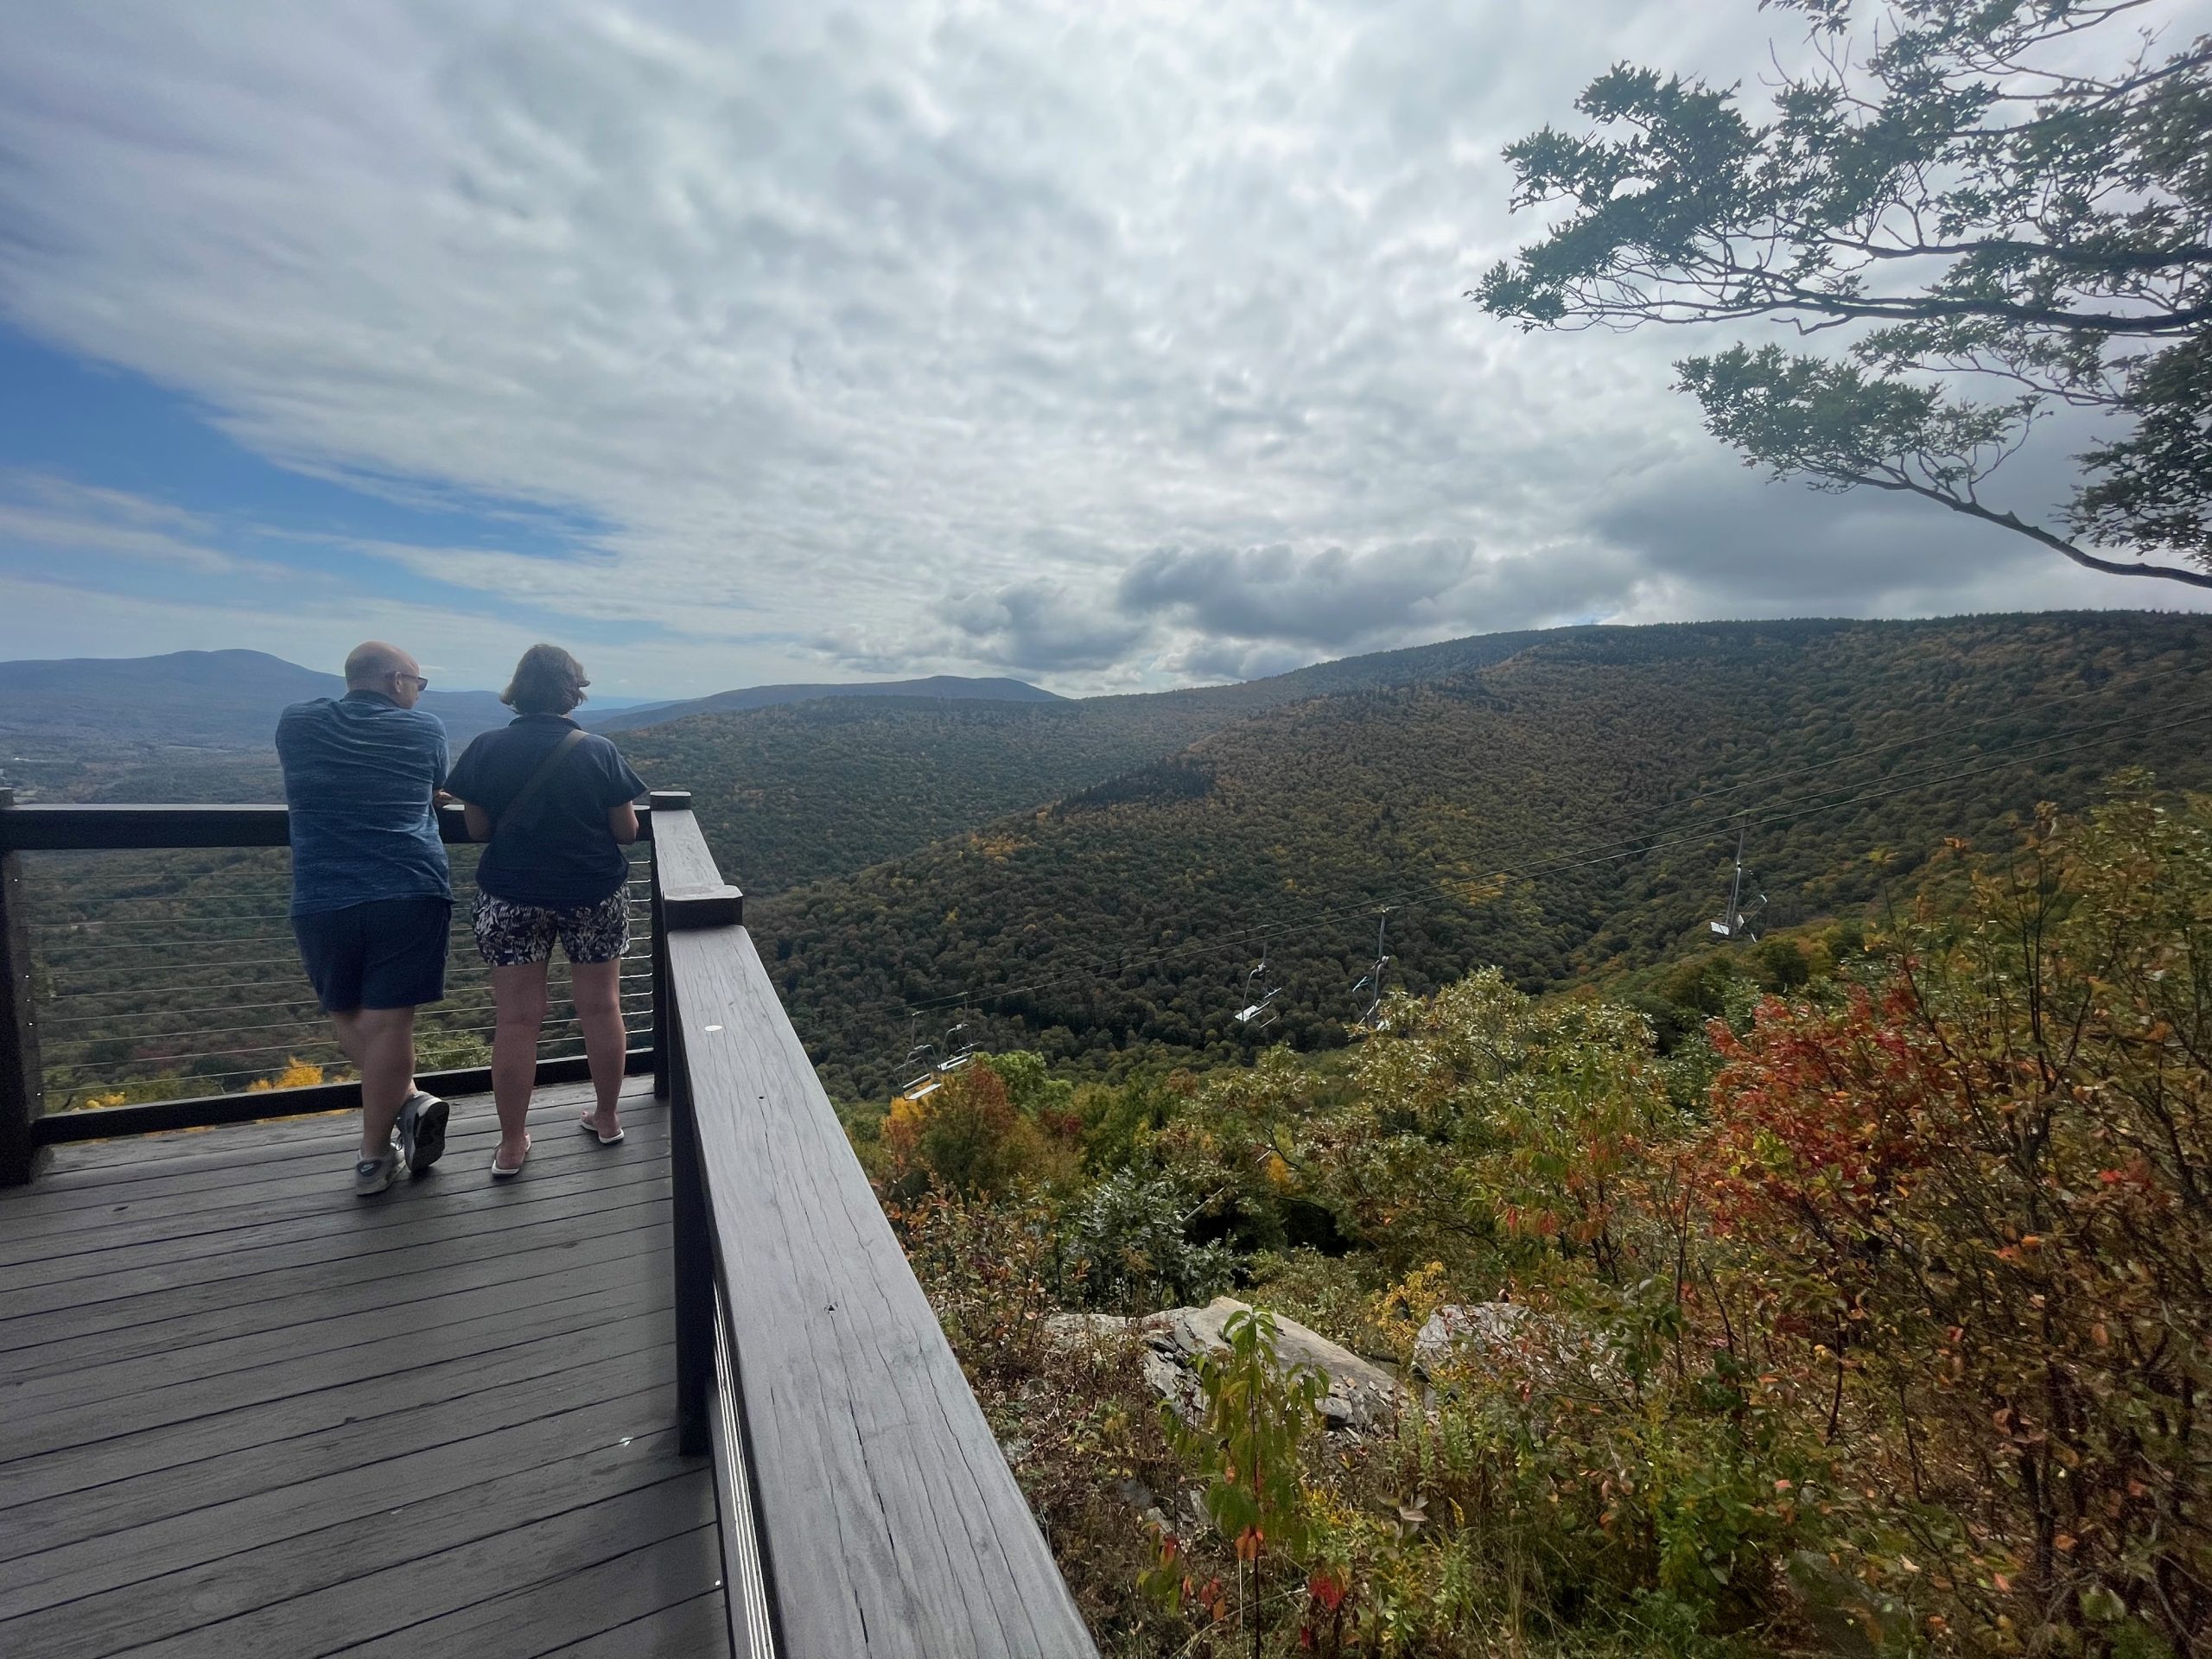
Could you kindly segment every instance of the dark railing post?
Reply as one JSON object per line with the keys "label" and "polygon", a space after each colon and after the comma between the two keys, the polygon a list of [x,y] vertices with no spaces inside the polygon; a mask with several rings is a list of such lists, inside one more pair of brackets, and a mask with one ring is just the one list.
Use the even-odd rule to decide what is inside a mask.
{"label": "dark railing post", "polygon": [[712,1428],[709,1414],[715,1376],[714,1241],[704,1190],[692,1091],[682,1070],[679,1033],[670,1123],[678,1448],[681,1456],[705,1456],[712,1448]]}
{"label": "dark railing post", "polygon": [[[35,1151],[32,1125],[42,1109],[43,1080],[36,1023],[27,892],[19,856],[4,834],[0,832],[0,1185],[23,1184],[30,1179]],[[12,791],[0,788],[0,817],[13,808]]]}
{"label": "dark railing post", "polygon": [[[670,993],[664,908],[662,901],[661,857],[658,842],[652,842],[650,910],[651,928],[652,1039],[653,1087],[656,1099],[671,1100],[670,1033],[665,1012]],[[649,804],[655,817],[690,811],[691,797],[688,790],[652,791]]]}

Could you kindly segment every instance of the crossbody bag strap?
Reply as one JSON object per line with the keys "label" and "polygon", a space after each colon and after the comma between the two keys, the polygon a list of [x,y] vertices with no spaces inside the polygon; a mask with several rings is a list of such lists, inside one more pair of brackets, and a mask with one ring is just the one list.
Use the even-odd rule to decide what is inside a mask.
{"label": "crossbody bag strap", "polygon": [[568,754],[584,741],[588,734],[581,728],[572,728],[552,747],[501,812],[493,825],[493,838],[518,819],[522,810],[537,799]]}

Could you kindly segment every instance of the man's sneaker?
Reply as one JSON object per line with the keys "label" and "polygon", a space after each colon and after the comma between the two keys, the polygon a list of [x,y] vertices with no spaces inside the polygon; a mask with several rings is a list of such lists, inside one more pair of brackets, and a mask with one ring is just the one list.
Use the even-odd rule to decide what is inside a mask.
{"label": "man's sneaker", "polygon": [[398,1146],[388,1147],[382,1157],[375,1160],[363,1159],[357,1161],[354,1171],[354,1191],[357,1197],[365,1198],[381,1193],[392,1185],[405,1165],[404,1153]]}
{"label": "man's sneaker", "polygon": [[400,1146],[410,1172],[418,1177],[434,1165],[442,1154],[450,1109],[448,1102],[419,1090],[403,1105],[397,1125]]}

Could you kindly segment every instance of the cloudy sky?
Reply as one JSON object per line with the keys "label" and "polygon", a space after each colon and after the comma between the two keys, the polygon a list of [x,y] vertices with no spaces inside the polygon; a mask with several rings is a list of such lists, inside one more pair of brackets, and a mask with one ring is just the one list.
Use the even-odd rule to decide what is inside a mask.
{"label": "cloudy sky", "polygon": [[[1668,362],[1726,336],[1522,336],[1461,297],[1478,274],[1538,227],[1508,214],[1503,144],[1569,110],[1579,86],[1618,58],[1736,79],[1798,49],[1792,20],[1743,0],[1317,0],[802,4],[664,0],[86,5],[0,2],[0,657],[102,655],[242,645],[327,666],[365,632],[410,645],[442,684],[493,684],[531,639],[569,643],[607,692],[671,696],[773,680],[1011,672],[1067,692],[1189,683],[1475,632],[1583,620],[2186,604],[2205,594],[2093,576],[2025,543],[1920,506],[1766,484],[1707,439]],[[2033,512],[2060,493],[2074,435],[2018,467],[2006,502]]]}

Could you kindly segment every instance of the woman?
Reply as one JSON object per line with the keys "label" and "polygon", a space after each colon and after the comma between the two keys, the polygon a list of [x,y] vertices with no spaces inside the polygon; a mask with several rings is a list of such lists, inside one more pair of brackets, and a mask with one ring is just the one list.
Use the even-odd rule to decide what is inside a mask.
{"label": "woman", "polygon": [[478,868],[474,933],[492,978],[496,1014],[492,1073],[500,1131],[491,1173],[501,1180],[519,1173],[531,1146],[526,1124],[547,999],[547,968],[556,938],[571,965],[572,991],[597,1103],[580,1124],[604,1146],[621,1141],[618,1098],[626,1065],[626,1039],[619,996],[620,961],[628,946],[627,859],[621,849],[639,834],[633,800],[645,788],[608,739],[583,732],[569,716],[589,683],[579,662],[564,649],[542,643],[524,652],[501,700],[517,712],[508,727],[475,738],[447,779],[446,791],[464,803],[470,837],[487,844]]}

